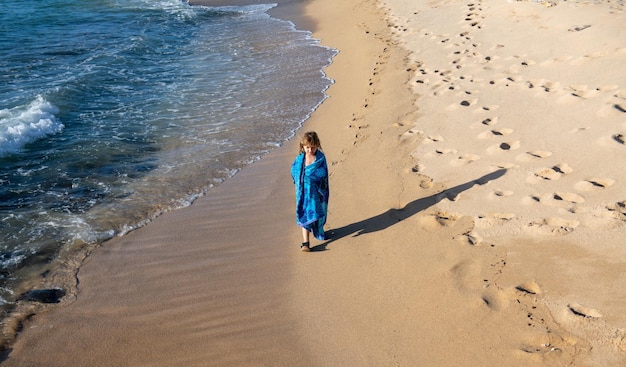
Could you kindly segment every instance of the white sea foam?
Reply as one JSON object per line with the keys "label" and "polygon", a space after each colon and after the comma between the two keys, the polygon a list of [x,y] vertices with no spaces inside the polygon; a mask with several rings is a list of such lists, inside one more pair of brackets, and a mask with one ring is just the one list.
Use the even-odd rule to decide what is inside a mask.
{"label": "white sea foam", "polygon": [[193,19],[196,15],[196,14],[189,4],[187,0],[133,0],[131,1],[117,1],[120,7],[157,10],[163,10],[170,14],[172,14],[182,19]]}
{"label": "white sea foam", "polygon": [[225,12],[245,14],[264,13],[278,5],[274,3],[270,4],[254,4],[238,6],[223,6],[205,7],[211,10],[219,12]]}
{"label": "white sea foam", "polygon": [[15,107],[10,109],[4,109],[0,110],[0,156],[4,156],[19,151],[24,145],[52,134],[60,132],[64,126],[55,116],[59,109],[39,95],[37,98],[28,105]]}

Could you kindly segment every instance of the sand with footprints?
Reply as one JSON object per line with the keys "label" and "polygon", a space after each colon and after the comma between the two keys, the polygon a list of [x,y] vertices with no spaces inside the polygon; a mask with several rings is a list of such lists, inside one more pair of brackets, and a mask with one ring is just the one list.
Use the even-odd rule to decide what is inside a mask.
{"label": "sand with footprints", "polygon": [[[506,168],[506,174],[496,181],[437,204],[446,218],[472,217],[474,227],[460,238],[470,245],[504,247],[510,259],[506,269],[512,282],[498,290],[507,302],[514,302],[515,291],[526,293],[547,309],[553,321],[585,339],[601,354],[625,350],[626,300],[624,225],[626,218],[626,193],[622,184],[626,179],[626,152],[624,142],[626,123],[626,27],[626,9],[622,2],[608,1],[434,1],[423,7],[401,0],[388,0],[383,3],[389,11],[396,39],[410,52],[409,66],[416,72],[410,83],[417,96],[418,117],[408,122],[413,126],[405,135],[416,135],[420,142],[411,153],[416,162],[415,171],[441,183],[452,184],[469,180],[479,174]],[[514,283],[524,284],[523,274],[530,278],[531,288]],[[535,348],[540,354],[551,348]],[[620,362],[599,362],[616,366]]]}

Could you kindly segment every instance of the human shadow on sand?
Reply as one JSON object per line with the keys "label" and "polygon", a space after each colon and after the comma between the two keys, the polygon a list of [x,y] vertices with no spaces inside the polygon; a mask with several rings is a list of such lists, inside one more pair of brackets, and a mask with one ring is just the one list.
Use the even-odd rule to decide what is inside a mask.
{"label": "human shadow on sand", "polygon": [[462,192],[471,188],[475,185],[483,185],[491,181],[501,177],[508,171],[505,169],[500,169],[471,181],[445,190],[427,197],[414,200],[401,209],[390,209],[385,212],[370,218],[359,221],[340,228],[333,229],[326,231],[327,240],[311,249],[313,251],[322,251],[326,250],[326,246],[337,240],[351,235],[354,237],[384,230],[436,204],[445,198],[452,200]]}

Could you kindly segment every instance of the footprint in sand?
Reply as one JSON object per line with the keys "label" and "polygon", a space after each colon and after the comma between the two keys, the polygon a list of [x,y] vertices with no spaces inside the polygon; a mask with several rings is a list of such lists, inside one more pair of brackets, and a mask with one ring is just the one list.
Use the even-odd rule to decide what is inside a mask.
{"label": "footprint in sand", "polygon": [[513,195],[514,193],[513,191],[509,190],[497,190],[493,192],[493,195],[497,197],[508,197]]}
{"label": "footprint in sand", "polygon": [[505,128],[503,129],[497,129],[491,130],[491,132],[493,135],[500,136],[508,135],[512,133],[513,133],[514,130],[513,129]]}
{"label": "footprint in sand", "polygon": [[430,39],[435,40],[440,39],[442,39],[445,40],[441,42],[447,42],[445,41],[449,40],[450,35],[448,34],[435,35],[433,34],[430,38]]}
{"label": "footprint in sand", "polygon": [[530,151],[520,155],[515,158],[519,161],[526,162],[527,162],[538,159],[548,158],[548,157],[552,156],[552,152],[548,151],[538,150],[534,150],[536,151]]}
{"label": "footprint in sand", "polygon": [[492,111],[497,109],[501,106],[497,105],[492,105],[488,106],[484,106],[475,112],[477,112]]}
{"label": "footprint in sand", "polygon": [[519,166],[513,163],[507,162],[503,162],[505,163],[499,163],[494,165],[495,169],[512,169],[518,167],[520,167]]}
{"label": "footprint in sand", "polygon": [[410,171],[413,173],[419,173],[424,171],[425,167],[425,166],[421,164],[417,164],[412,167],[411,167]]}
{"label": "footprint in sand", "polygon": [[455,222],[462,217],[461,216],[460,214],[452,213],[445,211],[438,211],[434,216],[437,222],[438,223],[442,226],[446,226],[450,225]]}
{"label": "footprint in sand", "polygon": [[561,84],[558,82],[546,82],[541,85],[545,92],[551,92],[553,91],[561,88]]}
{"label": "footprint in sand", "polygon": [[[396,128],[402,128],[407,125],[410,125],[411,123],[412,122],[404,121],[402,122],[394,122],[390,125],[393,127]],[[418,133],[423,133],[422,131],[414,129],[410,129],[403,133],[403,135],[410,135]]]}
{"label": "footprint in sand", "polygon": [[579,203],[584,203],[585,199],[581,196],[574,193],[564,192],[557,192],[553,194],[553,198],[554,200],[578,204]]}
{"label": "footprint in sand", "polygon": [[525,67],[535,65],[536,63],[535,61],[531,60],[527,59],[529,60],[524,60],[520,62],[520,65]]}
{"label": "footprint in sand", "polygon": [[612,186],[616,181],[610,178],[591,178],[586,180],[579,182],[575,185],[575,188],[580,191],[588,191],[596,189],[603,189]]}
{"label": "footprint in sand", "polygon": [[520,148],[520,142],[518,141],[512,141],[510,142],[504,142],[500,144],[499,144],[498,148],[505,151],[512,150],[516,150]]}
{"label": "footprint in sand", "polygon": [[625,133],[623,132],[622,132],[615,134],[612,138],[617,142],[623,145],[625,145],[626,144],[626,140]]}
{"label": "footprint in sand", "polygon": [[471,40],[471,37],[469,36],[469,32],[463,32],[459,34],[459,37],[464,38],[466,40]]}
{"label": "footprint in sand", "polygon": [[[402,143],[415,141],[419,139],[419,140],[423,140],[422,138],[424,134],[424,132],[420,130],[414,129],[409,129],[401,134],[400,136],[400,140]],[[394,124],[393,127],[398,127],[398,126]]]}
{"label": "footprint in sand", "polygon": [[508,142],[502,142],[496,145],[487,148],[486,150],[488,154],[495,154],[504,152],[509,151],[516,150],[520,148],[520,142],[518,141],[510,141]]}
{"label": "footprint in sand", "polygon": [[531,151],[526,153],[536,158],[546,158],[551,156],[552,154],[552,152],[548,151],[536,150],[538,151]]}
{"label": "footprint in sand", "polygon": [[465,244],[467,244],[473,246],[478,246],[483,242],[483,238],[479,234],[474,231],[471,231],[455,237],[455,239]]}
{"label": "footprint in sand", "polygon": [[546,180],[556,180],[560,178],[561,177],[561,173],[556,170],[552,168],[545,168],[535,173],[535,176],[542,178]]}
{"label": "footprint in sand", "polygon": [[595,97],[598,93],[598,89],[589,89],[588,86],[584,85],[573,85],[569,87],[572,92],[571,93],[572,96],[581,98],[586,99]]}
{"label": "footprint in sand", "polygon": [[589,180],[588,180],[594,187],[605,188],[612,186],[615,182],[616,181],[610,178],[593,178]]}
{"label": "footprint in sand", "polygon": [[541,294],[541,290],[538,284],[534,281],[527,281],[515,287],[516,290],[520,292],[528,294],[535,295]]}
{"label": "footprint in sand", "polygon": [[450,165],[457,167],[469,164],[480,159],[480,156],[475,154],[465,154],[458,157],[454,160],[450,162]]}
{"label": "footprint in sand", "polygon": [[543,79],[538,79],[540,80],[534,79],[530,79],[526,81],[526,85],[529,89],[533,89],[536,87],[541,85],[544,81]]}
{"label": "footprint in sand", "polygon": [[570,312],[574,315],[579,317],[590,318],[601,318],[602,314],[597,311],[598,310],[588,308],[576,303],[572,303],[574,304],[569,304],[567,307]]}
{"label": "footprint in sand", "polygon": [[[474,105],[479,101],[476,99],[471,99],[469,100],[464,100],[459,103],[460,106],[467,107]],[[456,107],[455,105],[454,107]]]}
{"label": "footprint in sand", "polygon": [[622,220],[626,220],[626,200],[618,202],[617,202],[613,205],[607,206],[607,208],[606,208],[609,212],[613,212],[615,213],[615,217]]}
{"label": "footprint in sand", "polygon": [[[468,81],[471,83],[473,83],[475,81],[480,81],[480,79],[475,79],[473,76],[469,75],[462,75],[457,79],[464,81]],[[466,53],[470,51],[466,50]],[[472,57],[472,55],[468,56],[471,57]],[[474,54],[473,54],[474,56],[476,55]]]}
{"label": "footprint in sand", "polygon": [[568,220],[561,218],[555,217],[547,218],[529,223],[527,226],[542,234],[565,235],[574,231],[574,229],[578,227],[580,223],[574,220]]}
{"label": "footprint in sand", "polygon": [[[494,59],[496,59],[499,57],[495,56],[485,56],[483,61],[485,62],[483,63],[490,63],[494,61]],[[494,85],[496,82],[492,80],[492,81],[489,82],[489,84]]]}
{"label": "footprint in sand", "polygon": [[487,118],[481,121],[483,122],[480,122],[484,125],[490,126],[493,125],[497,124],[498,120],[497,116],[492,118]]}
{"label": "footprint in sand", "polygon": [[484,132],[478,135],[477,137],[481,139],[484,139],[496,136],[503,136],[511,134],[515,130],[511,129],[505,129],[495,129],[487,131]]}
{"label": "footprint in sand", "polygon": [[585,199],[581,196],[573,193],[559,192],[555,193],[549,193],[534,195],[530,196],[530,199],[541,204],[554,207],[568,207],[572,204],[577,204],[584,203]]}
{"label": "footprint in sand", "polygon": [[426,177],[420,181],[420,185],[419,185],[422,189],[426,189],[430,188],[434,186],[434,182],[433,182],[432,178]]}
{"label": "footprint in sand", "polygon": [[535,176],[542,178],[546,180],[557,180],[562,176],[573,172],[573,169],[566,164],[567,163],[563,163],[552,167],[553,168],[545,168],[535,173]]}
{"label": "footprint in sand", "polygon": [[[511,75],[505,79],[505,82],[510,82],[515,83],[522,82],[523,80],[523,78],[521,76]],[[509,84],[506,84],[506,86],[509,86]]]}
{"label": "footprint in sand", "polygon": [[569,32],[578,32],[586,29],[592,26],[590,25],[574,25],[569,28],[568,29]]}
{"label": "footprint in sand", "polygon": [[482,300],[486,306],[490,309],[494,311],[498,311],[502,309],[506,305],[507,301],[506,297],[501,292],[491,291],[492,292],[487,292],[482,295]]}
{"label": "footprint in sand", "polygon": [[452,154],[456,154],[457,153],[457,149],[443,148],[438,148],[440,149],[435,149],[434,151],[423,154],[425,158],[440,157],[446,155]]}
{"label": "footprint in sand", "polygon": [[444,140],[443,136],[439,135],[429,135],[424,139],[424,143],[433,143],[440,142],[444,141]]}
{"label": "footprint in sand", "polygon": [[438,155],[453,154],[457,153],[457,150],[455,149],[443,148],[445,149],[436,149],[435,152]]}
{"label": "footprint in sand", "polygon": [[557,82],[553,82],[548,81],[544,82],[540,83],[542,84],[536,84],[538,85],[542,88],[544,92],[548,93],[552,92],[556,90],[561,90],[561,83]]}
{"label": "footprint in sand", "polygon": [[492,227],[498,225],[502,225],[514,219],[516,214],[510,213],[487,213],[485,214],[481,214],[477,216],[476,225],[477,228],[487,228]]}

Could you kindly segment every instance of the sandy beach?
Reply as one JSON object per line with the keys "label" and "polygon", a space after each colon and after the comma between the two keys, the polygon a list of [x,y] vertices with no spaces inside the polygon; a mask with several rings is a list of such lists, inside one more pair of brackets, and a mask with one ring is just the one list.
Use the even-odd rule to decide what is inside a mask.
{"label": "sandy beach", "polygon": [[[340,52],[325,72],[335,80],[325,101],[302,128],[317,131],[329,163],[331,196],[327,229],[331,239],[312,242],[311,253],[299,252],[300,232],[295,223],[289,167],[298,150],[295,138],[215,188],[189,207],[163,215],[144,227],[106,243],[88,257],[78,272],[78,287],[62,304],[27,318],[1,364],[10,366],[626,366],[626,190],[626,9],[620,1],[509,1],[313,0],[290,5],[284,14],[302,13],[293,22],[313,30],[313,36]],[[27,303],[19,310],[29,316]]]}

